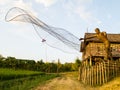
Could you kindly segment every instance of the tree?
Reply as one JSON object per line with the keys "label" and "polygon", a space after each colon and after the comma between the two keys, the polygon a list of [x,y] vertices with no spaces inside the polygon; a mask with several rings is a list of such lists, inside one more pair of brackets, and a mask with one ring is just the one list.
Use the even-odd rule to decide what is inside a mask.
{"label": "tree", "polygon": [[1,54],[0,57],[0,67],[4,67],[4,62],[5,56],[4,58]]}
{"label": "tree", "polygon": [[78,70],[78,68],[79,68],[81,64],[81,60],[77,57],[75,60],[75,62],[72,67],[74,70]]}
{"label": "tree", "polygon": [[60,69],[62,65],[61,64],[60,59],[58,59],[57,66],[57,73],[59,73],[59,69]]}
{"label": "tree", "polygon": [[15,57],[7,57],[5,63],[6,61],[6,64],[8,68],[11,68],[15,69],[16,68],[16,64],[17,62]]}

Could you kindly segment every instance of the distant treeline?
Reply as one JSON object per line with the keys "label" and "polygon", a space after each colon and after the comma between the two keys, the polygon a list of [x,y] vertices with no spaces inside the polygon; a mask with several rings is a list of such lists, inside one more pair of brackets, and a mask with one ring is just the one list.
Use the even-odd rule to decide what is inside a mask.
{"label": "distant treeline", "polygon": [[14,57],[8,57],[6,58],[1,55],[0,56],[0,68],[11,68],[16,70],[19,69],[27,70],[38,71],[52,73],[65,72],[74,71],[78,70],[78,68],[81,64],[81,62],[77,57],[74,63],[67,63],[61,64],[59,59],[58,62],[48,62],[46,63],[42,61],[44,60],[40,60],[36,62],[35,60],[29,60],[17,59]]}

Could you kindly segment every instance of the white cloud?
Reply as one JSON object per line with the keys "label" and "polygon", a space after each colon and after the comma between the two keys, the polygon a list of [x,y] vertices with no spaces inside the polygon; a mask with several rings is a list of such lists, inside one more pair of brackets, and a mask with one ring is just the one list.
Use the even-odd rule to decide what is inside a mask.
{"label": "white cloud", "polygon": [[0,5],[5,5],[5,4],[10,2],[12,0],[0,0]]}
{"label": "white cloud", "polygon": [[[14,7],[18,7],[26,10],[31,13],[32,13],[32,15],[36,16],[37,14],[32,8],[32,3],[30,2],[24,2],[24,0],[0,0],[0,21],[5,22],[6,26],[7,24],[5,21],[5,17],[9,9],[10,9]],[[10,22],[9,24],[8,22],[8,26],[10,23],[12,28],[12,25],[19,27],[18,29],[19,30],[14,30],[14,32],[13,33],[17,35],[17,33],[21,33],[18,35],[21,35],[21,37],[24,37],[24,33],[26,33],[26,31],[25,31],[27,26],[26,25],[25,23],[20,24],[22,23],[20,22]],[[12,14],[11,12],[10,15],[10,16],[14,17],[17,13],[18,14],[17,10],[13,10]],[[19,29],[21,29],[21,25],[23,29],[24,27],[24,30],[20,30]],[[10,27],[9,31],[11,29]],[[9,16],[8,17],[9,19]],[[20,31],[22,32],[19,32]]]}
{"label": "white cloud", "polygon": [[27,10],[35,12],[34,11],[32,8],[32,2],[25,2],[22,0],[0,0],[0,4],[1,6],[0,7],[5,10],[8,9],[12,8],[13,7],[17,7],[22,8]]}
{"label": "white cloud", "polygon": [[95,17],[92,11],[88,10],[90,9],[87,10],[85,6],[80,6],[76,8],[75,13],[77,13],[80,17],[82,19],[88,23],[89,24],[94,23],[101,24],[102,22]]}
{"label": "white cloud", "polygon": [[56,0],[34,0],[38,3],[41,3],[42,4],[46,7],[48,7],[52,5],[58,1]]}
{"label": "white cloud", "polygon": [[10,8],[17,7],[21,8],[28,11],[29,12],[33,14],[31,15],[37,16],[38,15],[37,12],[35,12],[32,8],[32,2],[24,2],[24,0],[0,0],[0,19],[3,20],[4,20],[5,15]]}
{"label": "white cloud", "polygon": [[81,4],[92,3],[94,1],[92,0],[78,0],[79,5],[81,2]]}
{"label": "white cloud", "polygon": [[26,2],[26,3],[22,0],[18,0],[20,1],[15,1],[13,4],[14,7],[18,7],[28,11],[29,12],[30,12],[35,16],[39,15],[36,13],[38,12],[35,12],[32,8],[32,2]]}
{"label": "white cloud", "polygon": [[98,24],[103,23],[95,17],[94,12],[93,13],[90,7],[87,6],[91,4],[92,4],[93,0],[79,0],[75,2],[74,0],[72,1],[68,1],[64,4],[64,8],[68,9],[66,10],[73,13],[74,14],[80,15],[79,16],[79,17],[89,24],[93,23],[97,23]]}
{"label": "white cloud", "polygon": [[26,9],[31,9],[32,4],[30,3],[26,3],[22,1],[24,0],[17,0],[19,1],[14,1],[13,6],[14,6]]}

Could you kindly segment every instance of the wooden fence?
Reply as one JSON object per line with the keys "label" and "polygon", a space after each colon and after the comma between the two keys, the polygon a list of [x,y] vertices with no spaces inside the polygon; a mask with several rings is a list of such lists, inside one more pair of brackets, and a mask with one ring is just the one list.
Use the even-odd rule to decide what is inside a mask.
{"label": "wooden fence", "polygon": [[79,68],[79,79],[82,83],[93,86],[100,85],[101,85],[109,81],[115,77],[119,75],[120,75],[120,62],[116,61],[105,61],[107,62],[103,62],[96,64],[98,65],[90,66],[84,66]]}

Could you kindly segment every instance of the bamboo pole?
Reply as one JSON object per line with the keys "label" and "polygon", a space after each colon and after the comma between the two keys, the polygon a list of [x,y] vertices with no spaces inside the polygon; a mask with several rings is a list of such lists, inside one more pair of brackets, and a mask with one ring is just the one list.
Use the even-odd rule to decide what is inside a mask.
{"label": "bamboo pole", "polygon": [[81,81],[81,67],[79,67],[78,72],[78,80]]}
{"label": "bamboo pole", "polygon": [[104,72],[104,65],[105,64],[101,63],[102,67],[101,66],[102,70],[102,83],[104,84],[105,83]]}
{"label": "bamboo pole", "polygon": [[95,76],[94,81],[94,85],[96,85],[96,79],[97,75],[96,77],[97,74],[96,69],[97,71],[97,66],[95,66],[94,74]]}
{"label": "bamboo pole", "polygon": [[115,76],[117,77],[117,63],[115,61],[115,73],[116,75]]}
{"label": "bamboo pole", "polygon": [[85,80],[84,81],[86,85],[86,75],[87,71],[86,73],[87,68],[85,66]]}
{"label": "bamboo pole", "polygon": [[95,84],[95,66],[93,66],[93,87]]}
{"label": "bamboo pole", "polygon": [[84,82],[84,66],[82,69],[82,79],[81,77],[83,84]]}
{"label": "bamboo pole", "polygon": [[93,74],[93,65],[92,67],[92,76],[91,74],[92,78],[92,87],[93,85],[93,77],[94,79]]}
{"label": "bamboo pole", "polygon": [[87,78],[86,76],[87,81],[86,83],[88,86],[89,77],[88,79],[89,73],[89,66],[87,69]]}
{"label": "bamboo pole", "polygon": [[90,85],[92,85],[91,81],[91,77],[92,67],[90,69],[90,77],[89,75],[90,79]]}
{"label": "bamboo pole", "polygon": [[108,71],[108,77],[107,75],[108,79],[109,82],[110,78],[110,76],[109,78],[110,72],[109,73],[110,68],[110,64],[108,59],[107,67]]}
{"label": "bamboo pole", "polygon": [[107,82],[107,78],[106,71],[107,70],[106,67],[106,63],[104,61],[104,65],[105,73],[105,84]]}
{"label": "bamboo pole", "polygon": [[90,68],[89,66],[88,71],[89,72],[88,79],[88,83],[90,86]]}
{"label": "bamboo pole", "polygon": [[112,72],[113,70],[112,75],[113,76],[112,79],[115,75],[114,70],[114,62],[112,66],[113,66],[112,68]]}
{"label": "bamboo pole", "polygon": [[84,71],[83,75],[84,79],[83,77],[83,82],[85,85],[85,68],[84,66],[84,70],[83,73]]}
{"label": "bamboo pole", "polygon": [[101,64],[100,62],[99,66],[100,78],[100,86],[101,84]]}
{"label": "bamboo pole", "polygon": [[97,86],[99,83],[99,63],[97,66]]}

